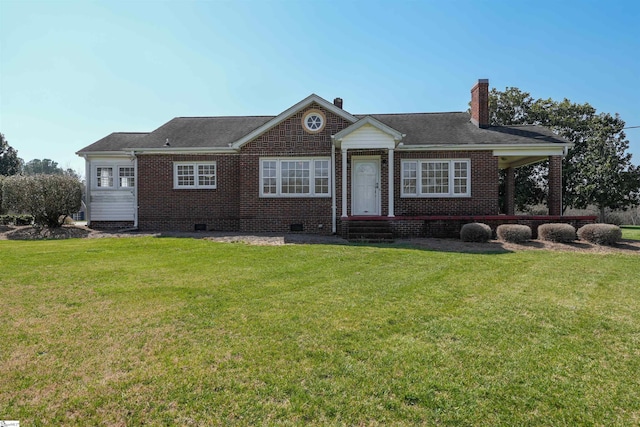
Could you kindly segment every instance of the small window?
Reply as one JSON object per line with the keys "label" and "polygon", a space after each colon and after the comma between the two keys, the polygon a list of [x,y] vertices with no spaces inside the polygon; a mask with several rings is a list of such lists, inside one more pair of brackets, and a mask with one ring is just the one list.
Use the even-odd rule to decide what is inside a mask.
{"label": "small window", "polygon": [[129,188],[134,187],[135,172],[133,167],[119,167],[119,186],[122,188]]}
{"label": "small window", "polygon": [[96,173],[97,177],[96,186],[100,188],[114,188],[113,171],[113,167],[96,167]]}
{"label": "small window", "polygon": [[216,162],[188,163],[176,162],[174,165],[174,188],[179,189],[187,188],[192,189],[198,188],[209,189],[215,189],[217,185]]}
{"label": "small window", "polygon": [[303,117],[303,125],[306,130],[311,133],[315,133],[319,132],[323,130],[325,125],[325,116],[321,111],[317,110],[309,110]]}

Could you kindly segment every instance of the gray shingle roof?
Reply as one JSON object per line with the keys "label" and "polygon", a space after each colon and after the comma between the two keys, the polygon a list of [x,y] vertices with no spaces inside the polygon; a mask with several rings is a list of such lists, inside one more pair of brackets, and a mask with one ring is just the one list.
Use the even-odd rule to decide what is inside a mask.
{"label": "gray shingle roof", "polygon": [[131,147],[136,145],[138,140],[147,135],[149,133],[133,132],[115,132],[80,150],[78,153],[101,152],[117,151],[127,147]]}
{"label": "gray shingle roof", "polygon": [[[550,129],[535,125],[504,126],[481,129],[470,122],[470,115],[466,112],[442,113],[371,114],[372,117],[406,135],[402,141],[405,146],[418,145],[461,145],[466,144],[489,145],[567,143],[564,139],[553,134]],[[177,117],[150,133],[114,133],[82,149],[78,153],[105,151],[117,151],[126,148],[163,148],[168,139],[171,148],[227,148],[232,143],[268,122],[276,116],[238,116],[234,117]],[[361,118],[366,115],[355,116]]]}
{"label": "gray shingle roof", "polygon": [[452,112],[448,113],[419,113],[397,114],[371,114],[374,118],[406,135],[402,141],[404,145],[453,145],[474,144],[483,145],[554,143],[564,143],[568,142],[556,135],[550,129],[536,125],[503,126],[481,129],[470,122],[470,114],[465,112]]}
{"label": "gray shingle roof", "polygon": [[171,148],[225,148],[248,133],[271,120],[275,116],[236,116],[234,117],[178,117],[168,122],[138,141],[135,148],[156,148],[163,147],[168,138]]}

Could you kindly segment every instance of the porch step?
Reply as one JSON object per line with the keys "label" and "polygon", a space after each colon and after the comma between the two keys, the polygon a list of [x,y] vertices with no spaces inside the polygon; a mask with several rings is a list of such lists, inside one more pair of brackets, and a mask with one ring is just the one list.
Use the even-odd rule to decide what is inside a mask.
{"label": "porch step", "polygon": [[391,242],[394,240],[390,225],[387,221],[372,221],[361,220],[357,221],[349,221],[347,238],[349,241],[368,242]]}

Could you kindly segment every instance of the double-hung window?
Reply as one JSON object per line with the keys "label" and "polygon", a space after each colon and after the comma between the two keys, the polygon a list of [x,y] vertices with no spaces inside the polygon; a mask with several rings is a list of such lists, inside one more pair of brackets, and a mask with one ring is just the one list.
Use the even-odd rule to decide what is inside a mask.
{"label": "double-hung window", "polygon": [[217,185],[217,175],[216,162],[199,162],[195,163],[191,162],[174,162],[174,189],[215,189]]}
{"label": "double-hung window", "polygon": [[330,158],[262,158],[260,162],[260,197],[330,197]]}
{"label": "double-hung window", "polygon": [[444,160],[439,159],[435,160],[402,160],[402,189],[401,193],[402,197],[470,197],[470,160],[466,159],[458,159]]}
{"label": "double-hung window", "polygon": [[113,173],[114,167],[108,166],[110,167],[103,166],[99,166],[101,167],[96,167],[96,187],[101,188],[114,188],[114,184]]}
{"label": "double-hung window", "polygon": [[94,187],[100,189],[108,189],[112,190],[123,189],[129,189],[135,187],[135,168],[132,166],[110,165],[100,165],[95,167],[94,172]]}

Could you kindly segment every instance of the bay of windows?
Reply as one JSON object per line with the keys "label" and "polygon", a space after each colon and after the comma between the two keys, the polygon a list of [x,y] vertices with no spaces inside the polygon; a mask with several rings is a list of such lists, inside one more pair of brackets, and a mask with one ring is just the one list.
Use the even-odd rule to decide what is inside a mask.
{"label": "bay of windows", "polygon": [[301,159],[279,158],[269,158],[260,160],[260,196],[265,197],[323,197],[330,196],[330,160],[326,158],[309,158]]}
{"label": "bay of windows", "polygon": [[466,197],[470,196],[470,160],[466,159],[462,159],[444,160],[439,159],[435,160],[402,160],[402,197]]}

